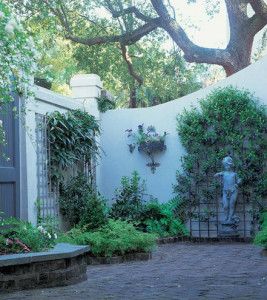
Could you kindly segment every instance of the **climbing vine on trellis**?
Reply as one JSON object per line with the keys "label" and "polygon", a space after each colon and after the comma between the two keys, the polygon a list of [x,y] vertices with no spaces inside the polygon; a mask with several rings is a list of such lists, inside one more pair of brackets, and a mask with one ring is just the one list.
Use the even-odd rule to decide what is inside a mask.
{"label": "climbing vine on trellis", "polygon": [[212,203],[218,195],[218,184],[212,176],[222,168],[221,163],[224,156],[230,154],[234,160],[236,171],[242,179],[242,184],[240,187],[240,194],[244,201],[251,204],[252,210],[255,214],[263,207],[263,199],[267,189],[266,168],[267,145],[266,141],[267,133],[267,123],[266,108],[262,105],[260,105],[254,95],[245,90],[239,90],[231,86],[229,87],[215,90],[200,102],[200,109],[195,108],[191,110],[187,110],[181,115],[177,117],[177,130],[182,143],[187,153],[182,159],[182,172],[177,172],[177,182],[173,189],[184,202],[185,212],[194,212],[201,203]]}
{"label": "climbing vine on trellis", "polygon": [[86,112],[79,110],[75,110],[64,113],[61,113],[57,111],[51,114],[47,115],[47,132],[50,149],[50,163],[49,170],[52,180],[56,182],[62,182],[67,171],[75,168],[75,165],[81,162],[84,164],[90,163],[90,160],[95,156],[99,154],[99,149],[96,138],[100,131],[98,123],[94,117]]}

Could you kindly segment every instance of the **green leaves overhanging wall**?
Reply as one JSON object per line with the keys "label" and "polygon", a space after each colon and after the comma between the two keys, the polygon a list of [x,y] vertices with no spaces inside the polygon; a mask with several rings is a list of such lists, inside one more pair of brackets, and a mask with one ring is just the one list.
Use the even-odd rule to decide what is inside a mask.
{"label": "green leaves overhanging wall", "polygon": [[191,206],[191,211],[202,203],[213,203],[218,195],[218,183],[214,180],[213,175],[222,169],[221,161],[224,156],[230,154],[234,160],[236,172],[242,177],[242,184],[240,188],[240,193],[246,203],[252,203],[252,210],[258,211],[263,205],[263,199],[267,189],[266,167],[267,145],[267,123],[266,108],[259,104],[255,96],[248,91],[235,89],[231,86],[223,89],[217,89],[200,102],[200,109],[187,110],[181,115],[177,117],[177,130],[183,146],[188,153],[182,159],[183,172],[177,172],[177,182],[174,189],[187,207]]}

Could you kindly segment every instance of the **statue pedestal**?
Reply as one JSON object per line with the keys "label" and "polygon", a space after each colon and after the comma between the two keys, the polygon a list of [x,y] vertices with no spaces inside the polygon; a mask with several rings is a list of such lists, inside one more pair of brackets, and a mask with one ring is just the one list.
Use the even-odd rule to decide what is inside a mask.
{"label": "statue pedestal", "polygon": [[223,223],[222,221],[221,226],[221,227],[219,231],[219,237],[237,237],[239,236],[238,227],[236,223]]}

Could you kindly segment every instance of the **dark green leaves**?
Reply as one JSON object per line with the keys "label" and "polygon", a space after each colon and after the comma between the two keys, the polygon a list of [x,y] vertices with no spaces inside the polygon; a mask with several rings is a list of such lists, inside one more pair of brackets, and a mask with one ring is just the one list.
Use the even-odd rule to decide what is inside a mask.
{"label": "dark green leaves", "polygon": [[177,118],[178,123],[177,128],[181,141],[187,151],[187,155],[182,160],[183,172],[177,173],[177,184],[175,187],[175,192],[186,201],[192,205],[198,205],[201,203],[211,203],[215,200],[217,188],[213,178],[214,173],[221,169],[221,159],[229,153],[233,157],[235,165],[236,171],[242,179],[242,185],[239,189],[248,202],[252,202],[261,205],[264,194],[267,190],[266,183],[266,163],[267,145],[266,141],[267,125],[266,108],[258,103],[254,96],[250,92],[242,90],[238,90],[231,86],[226,88],[218,89],[214,91],[200,102],[200,109],[194,109],[190,111],[185,111],[182,115]]}
{"label": "dark green leaves", "polygon": [[50,173],[53,180],[62,181],[63,172],[70,168],[74,168],[75,164],[82,162],[89,163],[92,158],[98,154],[98,146],[96,141],[96,137],[99,133],[99,126],[94,117],[83,111],[79,110],[76,110],[65,113],[55,112],[52,114],[47,116],[47,130],[50,149],[50,165],[51,163]]}

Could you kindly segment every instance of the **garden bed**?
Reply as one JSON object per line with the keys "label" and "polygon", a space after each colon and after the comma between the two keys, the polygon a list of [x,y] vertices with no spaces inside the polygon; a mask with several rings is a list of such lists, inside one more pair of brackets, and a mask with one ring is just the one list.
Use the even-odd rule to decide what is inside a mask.
{"label": "garden bed", "polygon": [[21,254],[0,255],[0,292],[9,292],[17,290],[45,287],[52,287],[73,284],[87,279],[86,272],[86,254],[89,250],[89,246],[78,246],[62,243],[56,245],[54,248],[46,252],[40,252]]}

